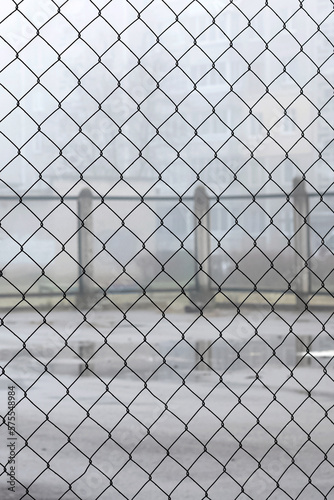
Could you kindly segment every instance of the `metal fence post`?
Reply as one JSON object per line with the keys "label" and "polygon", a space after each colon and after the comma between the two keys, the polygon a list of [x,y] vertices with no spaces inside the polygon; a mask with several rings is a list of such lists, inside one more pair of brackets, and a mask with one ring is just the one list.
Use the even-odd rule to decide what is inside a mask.
{"label": "metal fence post", "polygon": [[309,251],[309,228],[307,218],[309,211],[309,202],[308,195],[306,191],[306,184],[302,177],[296,177],[293,181],[293,195],[294,217],[294,228],[293,247],[295,251],[295,277],[293,289],[296,294],[296,299],[297,307],[301,309],[305,309],[305,301],[310,291],[310,273],[308,265]]}
{"label": "metal fence post", "polygon": [[93,256],[93,231],[92,218],[89,217],[92,211],[93,199],[91,189],[85,188],[79,193],[78,200],[78,214],[79,220],[78,243],[79,284],[79,295],[78,300],[81,307],[89,306],[93,292],[93,266],[92,262]]}
{"label": "metal fence post", "polygon": [[209,200],[207,193],[204,186],[198,186],[195,191],[194,196],[194,211],[196,224],[195,235],[195,257],[199,267],[199,269],[196,275],[196,290],[192,297],[195,303],[199,307],[204,307],[212,297],[212,292],[210,289],[210,266],[209,257],[211,249],[210,248],[210,231]]}

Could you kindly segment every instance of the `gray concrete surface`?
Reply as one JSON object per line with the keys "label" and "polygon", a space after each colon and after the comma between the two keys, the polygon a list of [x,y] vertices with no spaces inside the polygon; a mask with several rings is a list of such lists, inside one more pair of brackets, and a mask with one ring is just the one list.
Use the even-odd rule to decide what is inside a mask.
{"label": "gray concrete surface", "polygon": [[[7,387],[14,383],[17,389],[16,423],[17,439],[16,492],[8,492],[5,472],[0,477],[0,498],[48,500],[81,498],[85,500],[166,499],[180,500],[209,498],[213,500],[256,499],[334,499],[334,414],[333,410],[334,374],[330,350],[333,346],[334,323],[329,311],[301,314],[293,310],[269,314],[267,309],[243,309],[240,316],[227,309],[208,312],[206,319],[195,314],[167,313],[165,318],[156,310],[129,310],[125,320],[121,312],[102,310],[88,316],[83,323],[81,314],[74,311],[56,311],[46,315],[47,325],[38,313],[31,311],[14,312],[3,318],[0,359],[5,372],[0,379],[1,416],[6,413]],[[1,425],[0,464],[6,464],[8,427]],[[30,486],[27,496],[19,483]],[[88,360],[88,371],[78,354]],[[311,355],[303,353],[308,344]],[[24,341],[27,350],[20,352]]]}

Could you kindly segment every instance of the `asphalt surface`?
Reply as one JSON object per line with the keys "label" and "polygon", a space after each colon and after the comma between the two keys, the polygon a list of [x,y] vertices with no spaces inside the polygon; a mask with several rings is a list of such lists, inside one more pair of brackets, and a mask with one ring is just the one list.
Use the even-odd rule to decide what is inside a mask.
{"label": "asphalt surface", "polygon": [[[244,498],[257,499],[334,499],[334,414],[333,407],[334,375],[331,351],[334,325],[329,312],[300,314],[295,311],[282,311],[279,315],[260,310],[244,310],[239,316],[233,310],[211,311],[206,319],[195,314],[170,313],[164,319],[158,311],[138,310],[122,318],[117,311],[101,311],[85,321],[74,311],[50,314],[46,325],[34,311],[8,315],[2,324],[1,365],[6,370],[0,379],[1,415],[7,412],[8,386],[15,385],[16,479],[15,492],[8,491],[4,471],[0,477],[0,499],[32,498],[37,500],[70,499],[173,499],[178,500],[210,498],[214,500]],[[1,425],[0,464],[7,465],[10,438],[7,425]],[[28,495],[20,484],[30,488]]]}

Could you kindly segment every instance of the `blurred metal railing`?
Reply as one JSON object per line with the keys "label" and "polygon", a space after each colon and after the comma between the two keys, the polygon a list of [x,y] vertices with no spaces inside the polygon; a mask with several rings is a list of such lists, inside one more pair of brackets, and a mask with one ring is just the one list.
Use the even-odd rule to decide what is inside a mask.
{"label": "blurred metal railing", "polygon": [[[92,287],[95,291],[105,289],[110,293],[127,293],[147,291],[174,291],[183,286],[190,292],[195,290],[198,266],[194,249],[206,238],[208,247],[205,256],[208,262],[207,287],[214,290],[220,287],[224,291],[249,292],[253,290],[254,282],[259,282],[256,289],[262,293],[287,292],[286,287],[296,274],[295,256],[292,252],[280,261],[281,253],[276,253],[278,240],[273,238],[269,231],[270,225],[280,230],[280,238],[284,242],[298,233],[299,223],[293,216],[292,204],[293,196],[278,194],[257,195],[256,202],[261,209],[262,220],[247,218],[242,224],[244,234],[249,237],[252,245],[266,232],[266,240],[262,245],[262,252],[252,256],[251,261],[247,261],[248,252],[240,248],[239,235],[233,235],[238,226],[235,222],[253,203],[252,195],[234,195],[215,197],[204,192],[210,216],[202,225],[206,229],[204,236],[194,230],[196,218],[195,198],[191,196],[182,198],[190,215],[178,235],[179,241],[185,241],[190,234],[188,249],[169,270],[175,279],[170,283],[166,275],[155,282],[155,278],[170,259],[180,253],[168,240],[168,234],[178,233],[177,216],[168,220],[156,216],[161,210],[159,205],[164,205],[168,215],[180,203],[176,197],[145,196],[145,208],[149,207],[152,219],[146,218],[145,227],[148,237],[144,238],[137,232],[129,232],[134,250],[129,252],[128,262],[137,259],[145,261],[140,247],[153,240],[150,250],[153,258],[147,266],[139,264],[135,282],[130,283],[128,277],[122,273],[115,273],[114,266],[123,266],[119,259],[124,260],[124,237],[119,234],[120,228],[115,221],[122,227],[126,226],[126,218],[135,212],[138,223],[144,215],[139,210],[143,203],[141,197],[135,196],[104,197],[103,201],[91,191],[85,190],[78,196],[68,196],[63,201],[71,210],[73,217],[70,241],[59,234],[60,245],[67,244],[76,237],[71,253],[72,263],[65,269],[66,281],[59,280],[63,264],[59,258],[61,254],[53,249],[54,236],[50,230],[45,238],[40,240],[38,232],[27,233],[25,226],[23,234],[9,233],[2,237],[2,276],[7,279],[7,268],[16,264],[19,256],[24,258],[24,274],[19,267],[8,278],[8,286],[14,281],[16,289],[9,293],[3,285],[0,297],[37,297],[41,295],[80,295],[84,294],[82,278],[84,255],[90,245],[90,259],[94,262],[89,273]],[[334,290],[331,275],[334,240],[331,218],[334,193],[329,192],[321,196],[324,207],[319,217],[317,213],[319,195],[304,191],[304,202],[308,207],[309,226],[313,229],[305,233],[306,240],[300,243],[307,249],[309,274],[306,291],[309,296],[314,292],[322,276],[326,276],[326,287],[320,288],[319,293],[325,295]],[[55,224],[61,227],[63,214],[54,207],[60,198],[35,195],[25,197],[25,206],[38,214],[42,205],[46,215],[39,223],[45,226],[50,214],[54,216]],[[92,244],[81,238],[80,222],[92,213],[90,229]],[[270,213],[280,212],[287,205],[290,210],[285,213],[278,226],[270,222]],[[153,239],[163,220],[167,235],[166,240]],[[6,196],[1,199],[2,206],[7,207],[18,200],[16,196]],[[132,207],[125,219],[119,217],[112,220],[112,216],[125,207]],[[276,281],[264,270],[272,264],[275,265]],[[82,215],[80,207],[87,194],[89,205],[85,208],[86,216]],[[52,273],[40,273],[56,261]],[[244,269],[244,275],[235,273],[236,264]],[[225,217],[225,231],[220,227],[222,211]],[[223,237],[224,247],[216,243]],[[33,285],[26,284],[30,274]],[[249,280],[251,269],[254,276]]]}

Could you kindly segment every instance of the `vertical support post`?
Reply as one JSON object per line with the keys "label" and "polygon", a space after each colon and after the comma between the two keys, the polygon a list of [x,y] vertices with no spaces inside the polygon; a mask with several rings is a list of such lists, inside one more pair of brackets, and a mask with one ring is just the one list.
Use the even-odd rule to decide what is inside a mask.
{"label": "vertical support post", "polygon": [[93,245],[92,218],[89,217],[92,211],[93,199],[91,189],[85,188],[79,193],[78,202],[79,232],[78,230],[78,252],[79,276],[79,298],[78,298],[81,307],[85,307],[89,305],[93,291],[93,283],[91,279],[93,276],[93,266],[92,262],[93,256]]}
{"label": "vertical support post", "polygon": [[305,309],[305,300],[310,291],[310,273],[308,265],[309,254],[309,227],[307,223],[307,217],[309,213],[309,202],[306,190],[305,181],[300,177],[296,177],[293,182],[294,192],[293,190],[294,217],[294,230],[293,247],[295,251],[295,273],[296,277],[294,281],[294,286],[293,288],[296,294],[297,302],[297,307],[300,309]]}
{"label": "vertical support post", "polygon": [[210,244],[210,231],[209,200],[207,193],[204,186],[198,186],[195,191],[194,198],[194,208],[196,228],[194,233],[195,235],[195,257],[198,263],[199,267],[196,277],[196,292],[194,298],[197,305],[201,306],[206,304],[209,300],[212,294],[210,292],[210,267],[209,256],[211,251]]}

